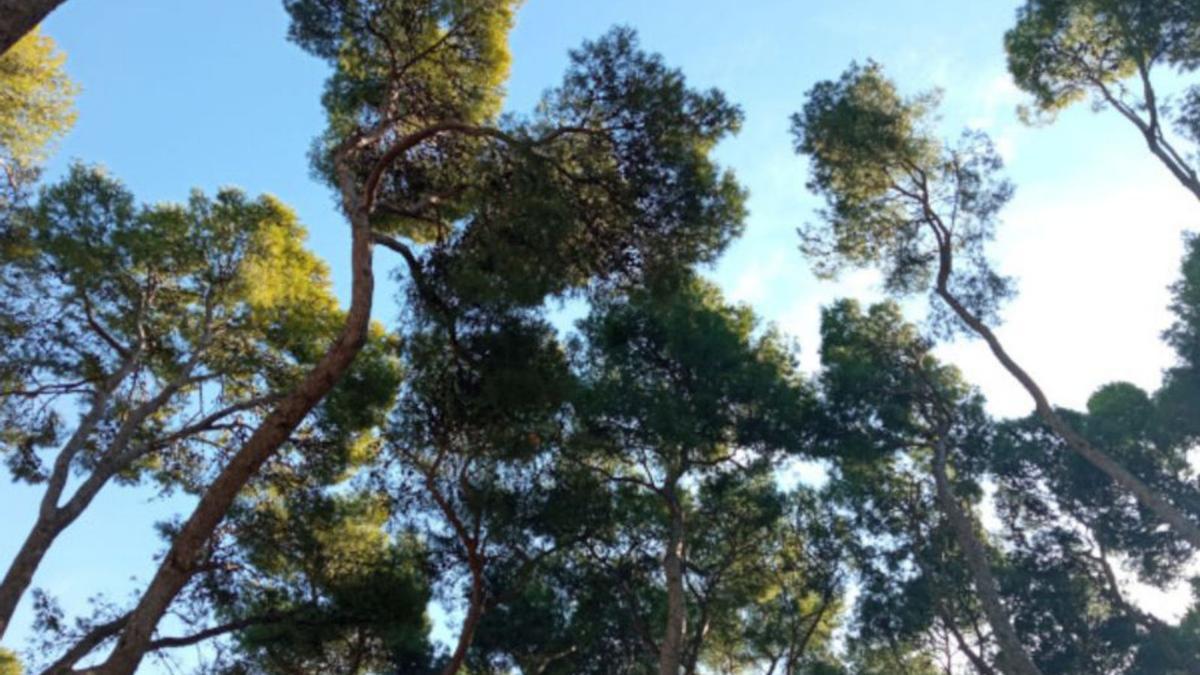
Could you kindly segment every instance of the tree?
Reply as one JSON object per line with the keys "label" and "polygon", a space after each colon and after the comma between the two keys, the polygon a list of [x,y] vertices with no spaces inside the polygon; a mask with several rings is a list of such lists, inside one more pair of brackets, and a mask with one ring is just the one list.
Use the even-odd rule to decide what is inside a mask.
{"label": "tree", "polygon": [[747,476],[731,473],[701,486],[700,509],[691,519],[693,533],[688,586],[695,630],[688,641],[686,673],[696,673],[698,662],[723,673],[750,668],[793,675],[830,656],[833,630],[837,626],[843,587],[843,523],[823,507],[815,490],[799,487],[787,494],[779,492],[772,475],[765,471]]}
{"label": "tree", "polygon": [[[1006,582],[1015,621],[1033,648],[1033,655],[1046,673],[1101,672],[1196,672],[1195,649],[1180,641],[1177,629],[1139,608],[1126,597],[1116,571],[1119,561],[1149,584],[1164,585],[1178,579],[1192,551],[1171,532],[1145,526],[1150,514],[1142,512],[1104,476],[1072,454],[1045,454],[1045,446],[1062,442],[1035,419],[1011,421],[1001,425],[990,463],[996,484],[996,505],[1007,552]],[[1088,414],[1062,411],[1090,435],[1111,434],[1119,417],[1104,399],[1112,390],[1094,396]]]}
{"label": "tree", "polygon": [[806,438],[805,425],[811,402],[806,386],[797,378],[790,355],[772,332],[754,337],[755,319],[748,309],[727,306],[712,286],[692,277],[647,287],[598,306],[591,316],[580,324],[581,340],[576,352],[587,394],[579,404],[586,436],[580,437],[581,461],[609,481],[645,492],[655,503],[661,522],[655,523],[666,590],[665,628],[659,649],[659,673],[676,675],[683,666],[688,632],[685,581],[691,558],[689,540],[696,535],[688,519],[697,497],[689,486],[727,472],[740,473],[782,450],[801,451]]}
{"label": "tree", "polygon": [[259,499],[234,518],[252,521],[238,524],[248,539],[242,542],[241,566],[211,592],[219,595],[218,610],[226,622],[196,636],[206,637],[223,627],[237,627],[233,665],[256,672],[285,673],[318,671],[351,675],[389,669],[409,673],[434,672],[426,606],[431,595],[424,549],[415,538],[405,534],[390,537],[386,528],[390,515],[386,496],[367,492],[343,496],[293,489],[286,497]]}
{"label": "tree", "polygon": [[819,83],[810,91],[803,111],[792,117],[797,150],[813,159],[809,187],[827,199],[822,224],[805,232],[805,249],[828,275],[847,265],[878,265],[883,269],[887,289],[900,295],[932,287],[941,313],[936,325],[944,330],[967,329],[985,340],[995,357],[1033,399],[1037,415],[1073,450],[1128,491],[1180,535],[1200,550],[1200,528],[1182,509],[1076,431],[1057,413],[1035,380],[1010,356],[988,324],[994,320],[1000,303],[1010,292],[1008,281],[991,270],[983,247],[992,236],[998,212],[1012,194],[1011,186],[997,175],[1002,163],[984,134],[968,131],[957,146],[946,146],[936,140],[928,126],[934,100],[930,95],[904,100],[875,63],[851,66],[839,80]]}
{"label": "tree", "polygon": [[0,4],[0,16],[4,17],[0,22],[0,56],[5,55],[24,38],[34,32],[43,19],[66,0],[2,0]]}
{"label": "tree", "polygon": [[1163,336],[1176,353],[1177,363],[1165,371],[1163,386],[1154,395],[1155,406],[1162,429],[1175,437],[1177,443],[1186,444],[1200,438],[1200,428],[1193,413],[1200,399],[1200,238],[1189,234],[1185,240],[1185,254],[1180,267],[1180,278],[1172,287],[1172,311],[1175,316],[1174,322]]}
{"label": "tree", "polygon": [[388,491],[402,508],[406,525],[424,533],[435,559],[444,593],[457,595],[459,580],[465,587],[465,613],[451,657],[441,672],[452,675],[466,664],[478,627],[487,614],[511,601],[555,557],[567,553],[603,517],[603,500],[595,501],[596,487],[558,459],[566,406],[572,383],[566,360],[553,329],[542,321],[503,316],[482,328],[458,333],[452,349],[440,332],[411,335],[406,349],[411,373],[389,434],[388,448],[397,465],[384,479]]}
{"label": "tree", "polygon": [[[355,663],[357,654],[370,661],[381,658],[378,639],[386,642],[394,624],[421,625],[423,606],[370,611],[372,599],[356,599],[357,594],[381,599],[387,593],[369,589],[361,579],[369,577],[380,583],[396,576],[395,598],[417,597],[397,564],[412,560],[419,549],[401,537],[390,547],[405,553],[401,556],[381,555],[375,545],[391,538],[379,517],[386,500],[349,482],[371,466],[381,451],[376,431],[393,403],[401,374],[393,340],[374,326],[370,340],[348,374],[245,489],[198,565],[197,576],[172,612],[188,628],[187,634],[159,636],[148,645],[148,653],[170,665],[170,651],[213,640],[217,656],[276,670],[288,662],[289,650],[297,661],[324,658],[330,663]],[[57,673],[92,650],[107,644],[129,618],[120,603],[100,602],[91,616],[66,622],[48,594],[34,592],[39,651],[50,658],[67,649],[45,669]],[[223,466],[220,437],[196,444],[212,454],[193,453],[165,463],[171,468],[152,473],[167,488],[178,487],[193,493],[200,491]],[[159,530],[168,540],[178,532],[178,522],[160,523]],[[325,567],[331,558],[337,558],[338,574]],[[339,638],[347,632],[357,633],[354,642]]]}
{"label": "tree", "polygon": [[[676,259],[681,250],[691,258],[712,259],[740,226],[742,194],[736,183],[709,160],[708,152],[717,139],[736,128],[740,115],[718,93],[689,91],[680,75],[639,51],[631,32],[621,31],[580,51],[568,79],[531,121],[497,118],[500,86],[508,64],[504,36],[511,21],[510,2],[428,3],[298,0],[286,4],[293,17],[292,37],[304,48],[336,65],[325,99],[330,124],[315,153],[317,171],[337,187],[352,229],[352,301],[339,337],[298,386],[283,396],[204,492],[195,511],[174,538],[171,549],[124,626],[116,646],[98,672],[130,673],[140,660],[161,616],[194,573],[200,553],[238,494],[299,423],[346,372],[366,338],[373,289],[372,250],[377,241],[400,253],[422,301],[436,308],[466,315],[488,297],[482,292],[473,304],[446,306],[466,290],[489,291],[486,280],[500,278],[484,244],[495,235],[522,243],[520,225],[531,224],[583,257],[566,257],[568,274],[506,290],[496,301],[514,297],[516,290],[535,291],[514,300],[520,306],[537,306],[547,296],[619,280]],[[535,270],[534,261],[564,262],[557,249],[518,246],[541,257],[503,259],[518,269]],[[409,244],[431,241],[439,243],[420,260]],[[455,294],[438,293],[447,282],[459,285]]]}
{"label": "tree", "polygon": [[[191,469],[213,454],[208,449],[239,439],[263,410],[313,359],[340,319],[324,266],[301,247],[305,233],[290,210],[269,196],[252,200],[236,190],[224,190],[211,199],[196,191],[186,205],[137,206],[126,188],[101,170],[76,164],[62,181],[44,189],[36,207],[22,217],[21,253],[5,270],[0,318],[5,343],[0,351],[0,448],[14,479],[45,485],[36,520],[0,583],[0,633],[6,626],[46,552],[110,481],[135,482],[146,476],[178,488],[199,483]],[[78,405],[79,417],[72,424],[61,411],[69,404]],[[72,476],[83,479],[68,490]]]}
{"label": "tree", "polygon": [[[990,445],[991,423],[982,410],[982,398],[964,385],[955,369],[940,365],[929,353],[932,346],[903,321],[895,304],[876,305],[864,313],[855,302],[843,301],[824,312],[822,328],[822,391],[829,410],[830,452],[845,453],[837,492],[850,501],[847,508],[868,512],[873,507],[863,501],[889,501],[910,518],[881,515],[871,526],[892,523],[873,535],[911,540],[913,560],[918,560],[934,542],[948,533],[957,550],[951,554],[965,565],[976,598],[999,647],[998,668],[1003,673],[1041,673],[1024,648],[1002,599],[988,548],[971,509],[962,505],[960,495],[977,498],[979,488],[974,475]],[[921,602],[933,602],[927,616],[939,618],[980,671],[991,672],[957,632],[955,612],[948,609],[954,595],[925,587]],[[921,576],[954,576],[948,569],[924,569]],[[910,473],[932,477],[932,489]],[[930,561],[917,566],[941,567],[936,556]],[[849,484],[862,479],[871,484],[859,487]]]}
{"label": "tree", "polygon": [[1185,92],[1179,105],[1172,105],[1151,80],[1156,67],[1187,73],[1200,66],[1200,7],[1189,0],[1028,0],[1018,12],[1016,25],[1004,36],[1009,68],[1017,85],[1034,97],[1034,109],[1048,116],[1090,95],[1098,106],[1109,106],[1129,121],[1144,138],[1150,150],[1187,190],[1200,199],[1200,172],[1171,133],[1172,122],[1181,136],[1194,144],[1200,144],[1200,87],[1193,86]]}

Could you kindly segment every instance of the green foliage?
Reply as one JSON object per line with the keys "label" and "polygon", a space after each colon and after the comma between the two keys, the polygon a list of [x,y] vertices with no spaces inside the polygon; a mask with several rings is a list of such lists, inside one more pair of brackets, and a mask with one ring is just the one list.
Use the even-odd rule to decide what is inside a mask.
{"label": "green foliage", "polygon": [[[804,108],[791,119],[796,151],[811,158],[809,188],[826,199],[821,223],[802,230],[803,250],[812,258],[819,273],[830,276],[847,266],[881,268],[887,290],[901,295],[926,290],[938,282],[938,270],[950,271],[947,260],[954,260],[954,273],[944,280],[952,294],[984,320],[993,318],[1001,302],[1011,294],[1008,280],[991,271],[983,247],[992,238],[998,213],[1012,195],[1012,185],[998,176],[1003,164],[985,134],[967,131],[953,147],[938,141],[930,126],[938,97],[935,93],[904,99],[876,63],[852,64],[838,80],[818,83],[808,93]],[[943,315],[940,326],[949,330],[951,322]]]}
{"label": "green foliage", "polygon": [[783,672],[802,672],[804,667],[830,655],[833,630],[840,624],[844,547],[842,522],[825,510],[816,491],[801,487],[791,494],[780,494],[768,472],[761,471],[747,475],[731,473],[700,486],[697,512],[688,515],[695,535],[689,546],[693,576],[689,579],[692,607],[690,624],[708,632],[703,641],[702,661],[717,671],[736,671],[754,664],[775,664]]}
{"label": "green foliage", "polygon": [[580,409],[599,435],[610,433],[621,439],[618,447],[645,448],[658,455],[664,467],[676,470],[702,467],[729,455],[736,448],[754,453],[804,450],[812,395],[797,374],[795,358],[774,330],[757,331],[756,320],[749,308],[725,304],[716,289],[700,279],[695,278],[635,291],[627,298],[600,305],[579,327],[583,340],[576,347],[576,361],[584,370],[588,391]]}
{"label": "green foliage", "polygon": [[799,602],[808,602],[820,586],[805,572],[787,576],[788,554],[774,546],[783,527],[784,504],[770,477],[770,459],[786,452],[807,452],[814,399],[807,384],[797,374],[794,356],[774,331],[761,329],[749,308],[728,305],[711,285],[695,277],[670,278],[596,304],[591,315],[581,321],[573,352],[582,387],[574,407],[578,416],[568,452],[608,482],[616,503],[617,538],[599,547],[607,568],[639,572],[623,586],[631,622],[643,627],[634,645],[659,642],[668,616],[667,594],[653,576],[664,554],[679,542],[685,572],[687,625],[681,657],[685,663],[707,663],[716,667],[740,667],[764,658],[778,636],[765,636],[746,623],[748,616],[775,611],[771,601],[786,591]]}
{"label": "green foliage", "polygon": [[[481,667],[517,655],[536,658],[514,645],[501,654],[490,641],[497,631],[506,631],[509,621],[518,621],[543,585],[539,580],[595,529],[610,527],[606,500],[593,478],[560,459],[564,420],[574,385],[565,356],[549,323],[525,315],[492,315],[488,324],[463,326],[450,337],[438,330],[411,334],[404,354],[410,373],[388,432],[387,450],[396,470],[386,472],[382,483],[403,509],[396,517],[397,525],[420,532],[429,545],[439,598],[452,603],[461,596],[467,601],[466,614],[480,614],[479,643],[473,646],[470,632],[460,638],[472,662]],[[555,639],[551,634],[529,636],[543,646]]]}
{"label": "green foliage", "polygon": [[[327,85],[324,101],[330,114],[332,130],[343,135],[381,120],[374,115],[396,115],[417,126],[443,120],[477,123],[493,118],[498,113],[510,59],[506,37],[513,21],[514,0],[464,0],[401,3],[388,0],[285,0],[284,5],[293,19],[288,34],[300,47],[334,64],[336,72]],[[406,96],[394,101],[392,88],[402,89]]]}
{"label": "green foliage", "polygon": [[[666,67],[658,56],[643,53],[631,31],[618,29],[572,53],[571,64],[562,85],[548,93],[532,120],[507,119],[503,131],[516,141],[493,142],[483,150],[468,180],[449,189],[463,192],[464,221],[459,229],[445,225],[443,237],[428,255],[428,265],[439,295],[463,313],[481,306],[535,306],[551,295],[560,295],[595,285],[629,285],[647,274],[713,260],[742,228],[744,194],[731,175],[718,168],[708,156],[717,140],[737,129],[742,115],[718,93],[689,90],[680,72]],[[564,129],[574,129],[550,143],[531,145]]]}
{"label": "green foliage", "polygon": [[[1200,605],[1171,627],[1125,601],[1109,561],[1128,561],[1142,582],[1175,583],[1191,550],[1036,420],[992,421],[982,399],[894,304],[836,303],[823,311],[820,373],[802,377],[791,344],[696,275],[695,265],[715,261],[744,225],[745,192],[711,154],[743,121],[722,92],[698,90],[620,27],[572,52],[566,74],[529,115],[501,114],[515,0],[284,0],[292,41],[333,67],[323,98],[329,124],[313,150],[314,173],[338,189],[353,225],[404,257],[403,326],[395,336],[375,325],[349,372],[242,492],[178,609],[186,627],[222,636],[212,673],[433,672],[447,661],[432,645],[426,608],[433,599],[468,608],[465,672],[654,673],[680,586],[686,618],[681,655],[686,672],[941,673],[938,655],[969,650],[979,671],[995,670],[998,650],[930,475],[936,446],[946,444],[952,491],[969,512],[994,485],[999,526],[989,560],[1014,626],[1044,674],[1194,672]],[[0,449],[16,479],[50,483],[53,451],[69,470],[199,492],[273,401],[322,356],[345,318],[331,292],[326,266],[303,248],[305,230],[284,204],[228,189],[179,204],[144,205],[103,170],[77,165],[30,208],[10,198],[0,252]],[[826,200],[820,223],[803,230],[804,249],[825,276],[849,267],[879,267],[891,294],[951,294],[986,322],[1012,292],[984,255],[1011,189],[989,139],[973,131],[948,144],[934,131],[938,93],[907,97],[871,61],[812,88],[792,123],[796,151],[812,160],[808,187]],[[1126,95],[1125,80],[1160,63],[1185,72],[1200,67],[1199,9],[1185,0],[1027,0],[1006,40],[1011,72],[1045,114],[1093,93]],[[1084,412],[1061,411],[1074,428],[1180,507],[1200,513],[1189,450],[1200,435],[1193,413],[1200,387],[1200,242],[1192,238],[1173,306],[1178,320],[1166,336],[1181,358],[1155,394],[1118,382],[1097,390]],[[73,88],[50,41],[34,33],[0,61],[0,162],[28,183],[51,141],[71,125]],[[822,459],[829,482],[784,493],[777,484],[782,459]],[[551,299],[586,297],[591,311],[566,342],[547,319]],[[1180,131],[1200,141],[1200,89],[1192,89],[1173,110]],[[49,640],[73,638],[61,613],[46,599],[38,604]],[[21,672],[14,656],[0,649],[0,675]]]}
{"label": "green foliage", "polygon": [[[236,190],[222,190],[213,199],[195,191],[187,203],[137,207],[129,190],[101,170],[76,164],[62,181],[44,189],[38,203],[22,220],[21,256],[6,267],[0,324],[6,339],[0,354],[0,376],[7,385],[0,406],[4,414],[5,456],[17,476],[36,481],[45,475],[36,449],[61,442],[67,426],[46,402],[71,397],[96,405],[114,423],[161,392],[167,397],[151,407],[139,433],[140,443],[172,435],[172,426],[186,427],[196,414],[187,401],[203,395],[211,405],[238,405],[293,384],[305,365],[320,355],[340,323],[340,311],[331,293],[326,266],[302,248],[305,233],[290,210],[269,196],[252,200]],[[88,452],[98,459],[104,457],[116,427],[99,428]]]}
{"label": "green foliage", "polygon": [[1017,85],[1032,94],[1038,111],[1051,114],[1089,95],[1101,98],[1122,93],[1121,82],[1141,70],[1147,72],[1157,63],[1189,72],[1200,65],[1200,38],[1196,28],[1200,25],[1200,9],[1191,0],[1028,0],[1019,11],[1017,25],[1004,36],[1010,70]]}
{"label": "green foliage", "polygon": [[[614,672],[648,675],[657,671],[656,655],[647,647],[645,630],[659,630],[644,623],[662,602],[661,593],[652,577],[658,561],[642,554],[596,558],[586,548],[543,567],[520,594],[495,609],[482,623],[476,638],[476,664],[481,673],[503,673],[514,666],[529,672],[542,672],[548,675],[602,675]],[[614,521],[623,522],[628,512]]]}
{"label": "green foliage", "polygon": [[283,673],[324,671],[354,674],[388,670],[417,673],[429,670],[432,656],[425,606],[431,596],[422,546],[413,537],[388,535],[385,526],[390,516],[385,501],[371,494],[326,495],[321,492],[294,488],[284,495],[269,496],[244,504],[232,518],[239,531],[237,557],[225,563],[230,572],[211,575],[204,582],[217,614],[227,620],[247,624],[237,635],[237,662],[228,665],[229,672]]}
{"label": "green foliage", "polygon": [[987,660],[992,646],[969,628],[984,620],[961,551],[933,487],[933,448],[940,443],[946,444],[951,485],[961,502],[971,505],[981,498],[980,482],[994,433],[991,420],[984,414],[982,397],[965,385],[956,369],[938,362],[931,354],[933,345],[905,320],[894,303],[883,303],[864,310],[855,301],[843,300],[824,310],[822,325],[822,369],[818,377],[824,416],[820,446],[833,460],[831,480],[821,495],[829,506],[846,515],[855,535],[846,545],[858,577],[860,590],[856,609],[857,637],[865,648],[888,654],[899,644],[918,644],[940,631],[955,630],[971,635],[968,645]]}
{"label": "green foliage", "polygon": [[1164,336],[1167,342],[1176,352],[1178,363],[1164,373],[1164,385],[1155,395],[1163,429],[1184,439],[1200,438],[1200,429],[1194,411],[1200,398],[1200,240],[1195,236],[1188,236],[1185,243],[1185,253],[1181,266],[1180,278],[1172,287],[1173,300],[1171,309],[1176,318]]}
{"label": "green foliage", "polygon": [[23,671],[20,663],[15,654],[8,650],[0,648],[0,675],[22,675]]}
{"label": "green foliage", "polygon": [[[820,270],[832,275],[841,264],[872,265],[893,252],[913,248],[913,239],[920,236],[920,223],[912,221],[902,203],[889,205],[888,195],[910,166],[922,169],[936,164],[941,146],[931,138],[926,118],[937,102],[932,93],[910,100],[903,100],[877,64],[870,62],[864,67],[853,63],[838,81],[819,82],[808,93],[803,111],[791,117],[796,150],[813,158],[808,188],[826,196],[829,203],[828,216],[835,234],[827,250],[837,258],[819,258]],[[911,271],[897,261],[887,279],[895,288],[907,290],[914,282],[908,278],[918,273],[929,274],[925,269]],[[815,235],[808,235],[815,245]]]}

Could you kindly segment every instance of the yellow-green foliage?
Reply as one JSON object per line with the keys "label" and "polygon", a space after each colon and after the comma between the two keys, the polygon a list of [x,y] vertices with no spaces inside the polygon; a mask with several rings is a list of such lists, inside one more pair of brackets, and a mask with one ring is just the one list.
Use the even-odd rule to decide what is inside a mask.
{"label": "yellow-green foliage", "polygon": [[42,161],[51,142],[69,130],[75,120],[74,99],[77,89],[64,70],[65,55],[56,49],[55,42],[35,29],[0,57],[0,162],[26,167]]}
{"label": "yellow-green foliage", "polygon": [[0,675],[22,675],[23,671],[20,663],[14,654],[6,649],[0,648]]}
{"label": "yellow-green foliage", "polygon": [[317,350],[305,356],[315,357],[325,347],[341,321],[341,312],[331,290],[328,266],[304,246],[307,236],[307,231],[290,208],[272,197],[263,196],[254,203],[258,221],[254,228],[245,258],[240,267],[238,276],[244,299],[261,329],[285,337],[289,348],[301,352]]}

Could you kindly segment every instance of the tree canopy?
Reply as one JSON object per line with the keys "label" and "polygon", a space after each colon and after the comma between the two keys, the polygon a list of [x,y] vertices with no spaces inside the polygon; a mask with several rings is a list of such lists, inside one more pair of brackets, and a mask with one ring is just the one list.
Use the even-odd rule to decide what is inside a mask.
{"label": "tree canopy", "polygon": [[[1177,357],[1156,387],[1106,382],[1078,410],[1056,405],[995,332],[1016,288],[989,256],[1014,190],[995,145],[977,128],[947,140],[938,115],[941,92],[906,95],[878,61],[856,62],[795,99],[790,148],[808,161],[807,191],[823,201],[794,258],[826,280],[854,267],[879,271],[888,301],[842,298],[822,308],[818,343],[800,346],[751,303],[732,301],[707,273],[746,229],[748,191],[716,158],[717,145],[740,131],[745,113],[720,90],[699,88],[627,27],[616,27],[568,52],[564,74],[524,113],[505,104],[520,3],[510,0],[284,0],[290,41],[329,68],[321,100],[326,120],[309,149],[313,178],[332,192],[349,237],[350,294],[341,301],[299,215],[277,198],[228,187],[149,204],[103,166],[75,161],[55,177],[41,170],[74,120],[74,85],[53,42],[31,27],[0,58],[0,159],[8,179],[0,207],[0,452],[9,476],[38,496],[0,581],[0,638],[31,607],[33,639],[0,649],[0,675],[180,671],[203,673],[630,674],[944,675],[1191,674],[1200,672],[1200,578],[1190,577],[1200,544],[1200,473],[1195,462],[1200,375],[1200,238],[1188,235],[1163,340]],[[1187,144],[1200,141],[1200,90],[1185,81],[1200,65],[1200,6],[1181,0],[1026,0],[1004,42],[1011,76],[1042,120],[1086,97],[1123,114],[1182,185],[1200,194]],[[155,525],[163,548],[129,597],[95,597],[88,614],[65,610],[43,564],[102,494],[123,488],[180,498],[188,511]],[[1029,415],[998,418],[980,389],[941,350],[954,340],[978,338],[1033,402]],[[1129,592],[1132,581],[1161,589],[1192,587],[1195,597],[1180,621],[1167,621]],[[397,261],[390,314],[376,307],[376,256]],[[1152,75],[1167,70],[1185,85],[1162,96]],[[820,359],[804,369],[802,347]]]}

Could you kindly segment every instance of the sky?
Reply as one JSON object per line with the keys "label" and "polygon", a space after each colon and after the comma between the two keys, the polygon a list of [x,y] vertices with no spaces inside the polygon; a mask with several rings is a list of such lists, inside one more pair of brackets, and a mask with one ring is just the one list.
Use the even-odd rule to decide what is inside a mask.
{"label": "sky", "polygon": [[[814,220],[820,201],[805,190],[806,164],[792,152],[787,120],[815,81],[835,77],[853,60],[876,59],[907,93],[943,88],[942,131],[954,137],[966,126],[988,132],[999,146],[1017,190],[991,251],[999,270],[1016,278],[1020,294],[1007,308],[997,334],[1056,404],[1080,408],[1099,385],[1123,379],[1153,390],[1173,356],[1159,338],[1170,322],[1168,285],[1177,278],[1183,233],[1200,225],[1200,207],[1148,153],[1135,131],[1114,113],[1094,113],[1084,104],[1067,111],[1051,126],[1029,127],[1017,120],[1016,107],[1024,100],[1006,75],[1001,38],[1014,19],[1016,0],[652,0],[527,0],[517,15],[507,109],[527,112],[561,78],[569,49],[619,23],[637,28],[646,49],[659,52],[697,87],[718,87],[745,110],[742,132],[719,146],[715,154],[750,190],[746,233],[708,273],[731,298],[751,303],[764,318],[799,340],[804,368],[815,368],[820,307],[842,297],[880,299],[877,276],[855,272],[835,281],[816,280],[797,248],[796,228]],[[61,144],[46,177],[60,176],[72,160],[103,164],[144,202],[183,201],[192,187],[211,192],[225,185],[275,195],[295,209],[310,231],[310,246],[328,262],[340,298],[348,294],[348,231],[327,189],[311,178],[306,154],[323,121],[318,99],[327,68],[286,41],[286,17],[278,0],[68,0],[43,26],[68,55],[67,71],[81,86],[78,124]],[[159,500],[148,490],[111,486],[53,549],[35,580],[71,611],[84,611],[95,594],[122,600],[153,572],[152,557],[163,548],[152,525],[190,507],[184,499]],[[1030,413],[1030,401],[977,340],[942,346],[939,351],[984,392],[994,415],[1013,416]],[[0,564],[6,564],[33,520],[36,491],[0,483]],[[1145,604],[1170,617],[1184,598],[1144,589],[1137,594]],[[392,284],[382,283],[374,316],[387,324],[399,315]],[[27,598],[7,643],[20,648],[31,614]],[[379,251],[377,269],[396,268],[388,252]],[[907,306],[917,319],[924,302],[920,299]]]}

